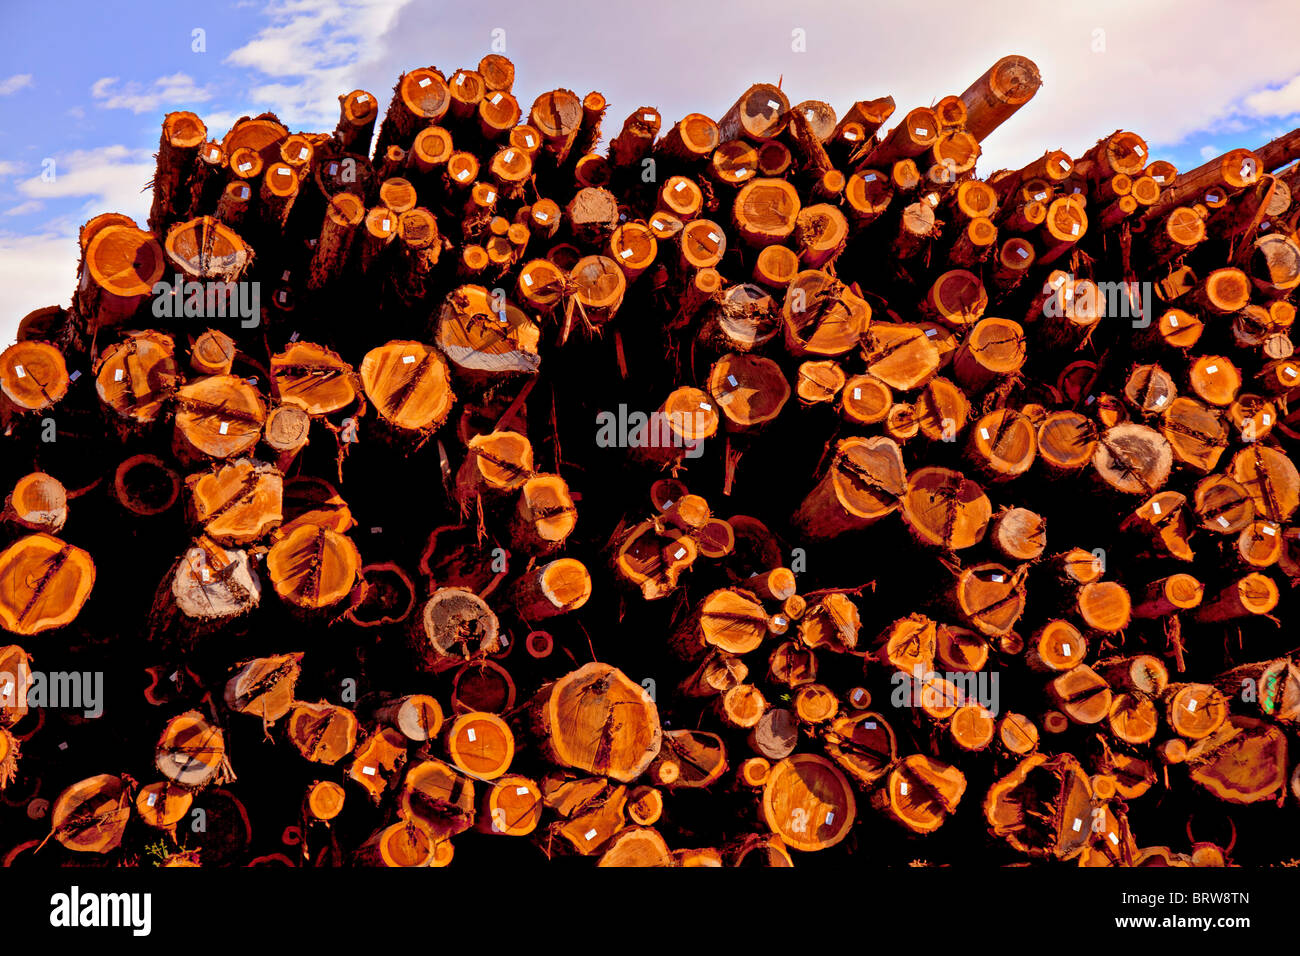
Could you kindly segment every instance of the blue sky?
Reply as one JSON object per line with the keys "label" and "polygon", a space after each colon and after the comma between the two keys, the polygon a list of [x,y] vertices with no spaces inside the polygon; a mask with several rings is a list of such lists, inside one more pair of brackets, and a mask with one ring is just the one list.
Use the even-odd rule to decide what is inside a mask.
{"label": "blue sky", "polygon": [[[901,112],[962,90],[998,57],[1015,51],[1033,58],[1045,77],[1039,96],[985,142],[980,172],[1022,164],[1054,146],[1077,154],[1119,126],[1146,136],[1153,154],[1185,169],[1235,146],[1256,146],[1300,124],[1300,45],[1295,42],[1296,0],[1239,0],[1230,10],[1209,0],[1103,0],[1045,3],[1026,16],[1024,5],[929,0],[921,17],[912,5],[774,0],[656,0],[652,2],[497,0],[472,4],[398,0],[240,0],[35,3],[0,1],[0,347],[10,341],[19,318],[36,306],[69,302],[75,278],[77,226],[100,211],[120,211],[144,220],[161,119],[171,109],[192,109],[208,122],[210,136],[218,139],[238,116],[272,110],[294,129],[333,129],[339,94],[359,86],[385,102],[400,71],[433,64],[447,73],[476,64],[500,29],[517,68],[516,92],[525,108],[547,88],[600,89],[611,102],[609,126],[642,105],[659,107],[668,123],[693,110],[719,117],[748,83],[780,80],[793,99],[824,99],[840,112],[854,100],[892,93]],[[803,31],[805,50],[795,50],[794,31]],[[53,182],[41,177],[53,159]]]}

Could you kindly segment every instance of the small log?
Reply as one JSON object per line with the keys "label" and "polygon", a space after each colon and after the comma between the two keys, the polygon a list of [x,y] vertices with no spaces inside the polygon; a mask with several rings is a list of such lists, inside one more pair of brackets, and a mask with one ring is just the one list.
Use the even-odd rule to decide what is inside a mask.
{"label": "small log", "polygon": [[379,803],[385,793],[395,785],[401,769],[406,764],[408,739],[399,731],[391,727],[382,727],[364,739],[354,750],[354,757],[347,770],[347,777],[361,786],[374,803]]}
{"label": "small log", "polygon": [[190,711],[172,718],[166,725],[155,747],[155,767],[167,780],[194,791],[213,783],[217,784],[234,779],[225,750],[224,736],[220,728],[212,725],[198,711]]}
{"label": "small log", "polygon": [[961,100],[966,109],[965,129],[978,141],[982,141],[1033,97],[1040,87],[1042,82],[1037,66],[1025,56],[1011,55],[1000,59],[961,95]]}
{"label": "small log", "polygon": [[418,694],[400,697],[384,703],[375,710],[375,719],[398,731],[406,740],[416,743],[421,743],[438,738],[443,722],[443,712],[436,699],[431,696]]}
{"label": "small log", "polygon": [[221,545],[248,545],[264,537],[282,522],[283,479],[275,467],[252,459],[240,459],[203,474],[192,475],[185,480],[190,497],[189,508],[195,522],[202,526],[206,535]]}
{"label": "small log", "polygon": [[1075,724],[1088,725],[1099,723],[1108,716],[1113,700],[1113,694],[1106,682],[1093,668],[1086,664],[1081,664],[1056,676],[1048,686],[1048,692],[1055,704],[1066,717]]}
{"label": "small log", "polygon": [[1230,583],[1217,592],[1210,600],[1204,602],[1194,614],[1196,620],[1204,622],[1215,622],[1236,620],[1259,615],[1268,615],[1276,606],[1279,599],[1279,589],[1272,579],[1258,572],[1253,572]]}
{"label": "small log", "polygon": [[438,841],[427,826],[413,819],[408,819],[393,823],[375,832],[356,852],[355,861],[357,865],[367,867],[429,867],[449,864],[452,853],[451,841]]}
{"label": "small log", "polygon": [[732,589],[721,589],[710,594],[696,607],[670,638],[670,647],[684,660],[697,660],[715,650],[731,655],[741,655],[756,649],[767,634],[767,613],[751,592]]}
{"label": "small log", "polygon": [[724,143],[744,137],[759,143],[775,137],[783,130],[790,104],[784,93],[776,86],[763,83],[750,86],[718,123],[720,141]]}
{"label": "small log", "polygon": [[1223,724],[1227,716],[1228,706],[1224,696],[1212,685],[1195,683],[1169,684],[1163,695],[1165,717],[1171,729],[1180,736],[1189,740],[1200,740],[1209,736]]}
{"label": "small log", "polygon": [[525,836],[536,830],[542,819],[544,807],[540,787],[534,781],[516,774],[506,774],[494,780],[482,797],[478,817],[477,829],[481,832],[512,836]]}
{"label": "small log", "polygon": [[1133,616],[1140,618],[1157,618],[1171,615],[1198,607],[1201,603],[1204,587],[1198,579],[1187,573],[1177,573],[1152,582],[1147,586],[1143,600],[1132,609]]}
{"label": "small log", "polygon": [[492,780],[504,775],[515,755],[514,736],[504,721],[494,714],[483,712],[470,712],[458,716],[447,725],[444,732],[444,746],[453,765],[462,772],[481,780]]}
{"label": "small log", "polygon": [[563,558],[551,562],[527,573],[516,585],[510,600],[518,614],[527,621],[542,620],[576,610],[586,603],[592,592],[591,578],[585,566],[575,559]]}
{"label": "small log", "polygon": [[1046,537],[1045,520],[1041,515],[1024,508],[1009,508],[999,513],[993,520],[991,528],[991,540],[995,548],[1006,557],[1014,561],[1028,561],[1037,559],[1046,548]]}
{"label": "small log", "polygon": [[438,760],[423,760],[408,767],[398,798],[399,816],[415,820],[429,828],[436,839],[444,840],[470,829],[475,823],[476,802],[473,781],[449,765]]}

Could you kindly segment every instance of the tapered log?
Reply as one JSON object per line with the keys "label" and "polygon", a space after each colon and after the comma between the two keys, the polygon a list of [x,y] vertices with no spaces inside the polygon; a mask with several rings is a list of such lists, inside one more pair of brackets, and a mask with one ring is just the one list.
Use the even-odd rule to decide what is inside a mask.
{"label": "tapered log", "polygon": [[1205,601],[1194,615],[1198,621],[1211,622],[1228,621],[1269,614],[1277,605],[1280,591],[1272,579],[1258,572],[1252,572],[1220,589]]}
{"label": "tapered log", "polygon": [[842,439],[837,445],[834,457],[824,477],[804,501],[792,520],[795,526],[813,539],[825,539],[852,530],[866,527],[898,508],[900,499],[905,492],[907,478],[901,451],[893,440],[877,436],[869,439],[855,438]]}
{"label": "tapered log", "polygon": [[1024,56],[1010,55],[999,60],[960,96],[966,110],[965,129],[978,140],[983,140],[1032,98],[1041,86],[1042,81],[1037,66]]}
{"label": "tapered log", "polygon": [[526,574],[517,584],[511,598],[514,608],[526,621],[541,620],[576,610],[586,603],[592,592],[591,577],[585,566],[575,559],[563,558],[544,565]]}
{"label": "tapered log", "polygon": [[1152,582],[1147,586],[1143,600],[1132,609],[1133,616],[1140,618],[1152,618],[1163,617],[1198,607],[1201,603],[1204,587],[1192,574],[1177,573]]}
{"label": "tapered log", "polygon": [[722,143],[744,137],[757,142],[773,138],[782,131],[790,104],[784,93],[776,86],[763,83],[750,86],[718,123],[720,139]]}

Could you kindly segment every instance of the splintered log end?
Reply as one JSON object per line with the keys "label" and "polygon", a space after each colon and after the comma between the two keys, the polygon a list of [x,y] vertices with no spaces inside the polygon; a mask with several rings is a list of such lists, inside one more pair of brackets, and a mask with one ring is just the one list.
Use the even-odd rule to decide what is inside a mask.
{"label": "splintered log end", "polygon": [[354,750],[354,757],[347,770],[348,778],[360,785],[374,803],[379,803],[383,796],[395,783],[407,759],[408,738],[392,727],[383,727],[366,737]]}
{"label": "splintered log end", "polygon": [[794,524],[814,538],[827,538],[848,531],[866,527],[896,510],[906,489],[906,473],[901,451],[893,439],[874,435],[869,438],[852,437],[840,440],[827,473],[805,500],[792,520]]}
{"label": "splintered log end", "polygon": [[1053,757],[1037,754],[1027,757],[1011,773],[991,785],[984,802],[984,813],[993,834],[1006,840],[1017,850],[1035,858],[1073,859],[1082,853],[1092,836],[1092,795],[1088,776],[1075,758],[1068,753]]}
{"label": "splintered log end", "polygon": [[658,712],[647,691],[610,665],[593,662],[543,687],[531,705],[533,725],[544,750],[554,763],[625,782],[636,779],[648,768],[660,751],[663,738]]}
{"label": "splintered log end", "polygon": [[294,704],[294,689],[301,670],[302,652],[252,660],[242,666],[226,683],[223,699],[227,707],[236,712],[261,717],[266,724],[274,723],[288,713]]}
{"label": "splintered log end", "polygon": [[351,710],[322,701],[315,704],[298,702],[291,710],[287,727],[287,735],[302,755],[310,761],[330,765],[335,764],[356,749],[358,733],[358,721]]}
{"label": "splintered log end", "polygon": [[485,601],[472,592],[461,588],[440,588],[425,603],[415,635],[415,648],[418,656],[430,670],[439,671],[461,663],[481,659],[501,648],[497,617]]}
{"label": "splintered log end", "polygon": [[127,779],[111,774],[101,774],[74,783],[61,792],[50,811],[52,834],[57,841],[68,849],[78,852],[107,853],[117,849],[121,842],[131,813],[130,791]]}
{"label": "splintered log end", "polygon": [[207,536],[218,543],[226,545],[247,545],[261,539],[282,522],[283,479],[276,467],[250,459],[240,459],[207,472],[190,476],[186,481],[190,496],[190,511]]}
{"label": "splintered log end", "polygon": [[520,488],[518,503],[511,520],[512,540],[528,551],[541,554],[553,551],[560,547],[576,525],[577,509],[564,479],[554,474],[538,474],[527,479]]}
{"label": "splintered log end", "polygon": [[227,549],[206,538],[200,538],[178,561],[171,575],[170,594],[175,607],[188,621],[200,626],[218,624],[246,613],[259,605],[261,594],[261,584],[245,550]]}
{"label": "splintered log end", "polygon": [[873,797],[873,801],[890,819],[914,833],[922,834],[936,831],[956,809],[966,789],[966,778],[959,769],[922,754],[914,754],[902,759],[889,772],[883,786]]}

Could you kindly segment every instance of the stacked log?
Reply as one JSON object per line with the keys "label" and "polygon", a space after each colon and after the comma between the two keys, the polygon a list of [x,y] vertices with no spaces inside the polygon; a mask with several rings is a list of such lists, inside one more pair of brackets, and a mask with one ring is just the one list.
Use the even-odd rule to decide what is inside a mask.
{"label": "stacked log", "polygon": [[[1043,81],[1029,59],[1005,56],[964,91],[900,113],[887,95],[835,109],[758,82],[717,120],[641,106],[601,134],[606,98],[559,88],[521,99],[510,60],[493,53],[471,69],[414,68],[400,75],[386,110],[370,90],[344,93],[333,133],[292,132],[271,114],[241,119],[219,140],[189,111],[165,117],[148,223],[107,212],[84,226],[73,307],[33,312],[0,358],[5,503],[0,528],[0,706],[0,815],[18,860],[48,832],[64,864],[98,853],[115,863],[465,866],[508,844],[524,863],[565,853],[601,866],[792,865],[818,853],[956,862],[977,846],[992,859],[1106,865],[1224,863],[1228,847],[1189,846],[1175,821],[1208,808],[1251,831],[1237,857],[1266,864],[1297,854],[1263,809],[1287,801],[1300,716],[1300,654],[1281,626],[1300,570],[1300,474],[1294,462],[1300,371],[1290,337],[1300,279],[1300,213],[1287,182],[1295,135],[1179,173],[1131,130],[1113,131],[1079,157],[1051,148],[1019,169],[976,175],[981,142],[1031,100]],[[103,721],[39,697],[32,663],[48,655],[109,683]]]}

